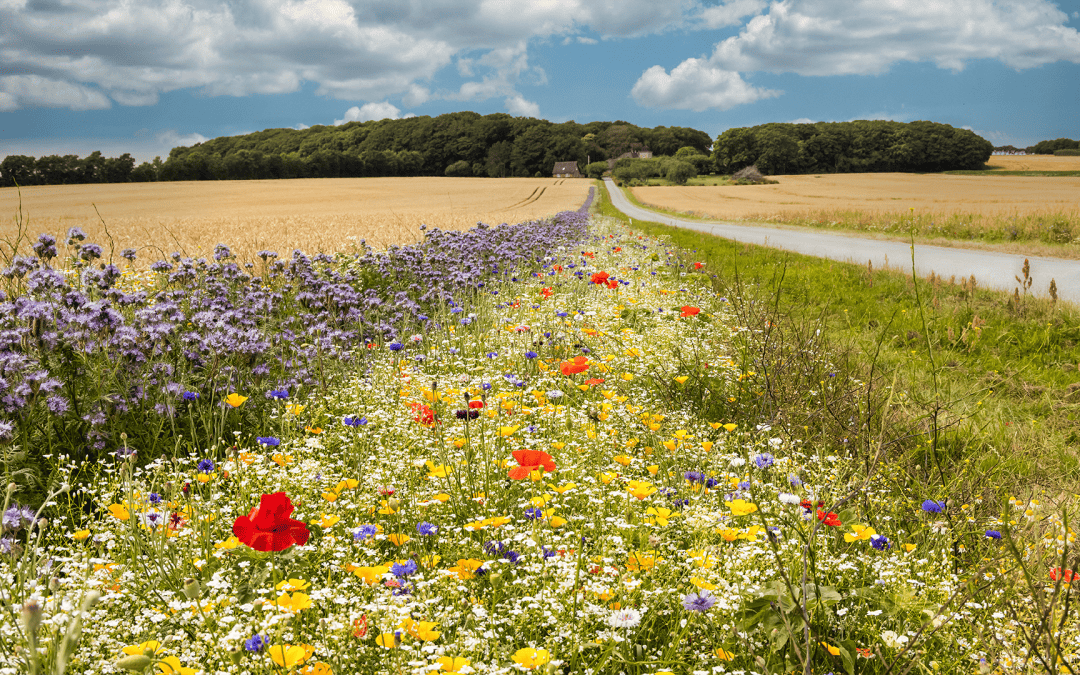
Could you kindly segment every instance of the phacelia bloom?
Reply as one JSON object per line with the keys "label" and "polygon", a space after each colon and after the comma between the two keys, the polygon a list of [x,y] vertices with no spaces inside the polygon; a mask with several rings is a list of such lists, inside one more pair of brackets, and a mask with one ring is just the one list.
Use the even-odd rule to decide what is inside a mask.
{"label": "phacelia bloom", "polygon": [[693,306],[688,305],[680,308],[681,312],[680,317],[684,318],[697,315],[701,312],[700,308]]}
{"label": "phacelia bloom", "polygon": [[707,589],[702,591],[684,596],[682,603],[685,610],[704,613],[715,604],[716,599]]}
{"label": "phacelia bloom", "polygon": [[941,501],[929,500],[929,499],[922,502],[921,508],[924,512],[937,514],[945,510],[945,503]]}
{"label": "phacelia bloom", "polygon": [[271,494],[262,494],[259,505],[251,510],[248,515],[239,517],[234,521],[233,533],[241,542],[254,549],[265,552],[286,550],[294,545],[303,545],[308,541],[310,534],[304,522],[290,518],[294,507],[284,491]]}
{"label": "phacelia bloom", "polygon": [[424,536],[432,536],[436,534],[439,527],[428,522],[421,522],[416,525],[416,529],[419,535]]}
{"label": "phacelia bloom", "polygon": [[754,463],[761,469],[767,468],[773,464],[775,460],[774,456],[770,453],[762,453],[754,457]]}
{"label": "phacelia bloom", "polygon": [[260,444],[264,446],[272,447],[276,447],[280,445],[280,440],[275,437],[256,437],[256,441]]}
{"label": "phacelia bloom", "polygon": [[511,468],[508,472],[508,477],[514,480],[520,480],[529,477],[532,472],[541,469],[549,473],[556,471],[556,465],[552,457],[545,452],[535,450],[523,449],[514,451],[512,454],[515,460],[518,461],[519,466]]}

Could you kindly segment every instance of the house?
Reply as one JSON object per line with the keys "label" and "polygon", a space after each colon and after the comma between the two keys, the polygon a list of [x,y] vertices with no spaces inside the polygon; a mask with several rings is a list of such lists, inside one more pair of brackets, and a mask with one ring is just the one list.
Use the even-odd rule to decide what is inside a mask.
{"label": "house", "polygon": [[647,159],[653,157],[653,153],[648,149],[646,148],[641,150],[626,152],[615,158],[609,159],[607,161],[609,171],[614,169],[615,162],[622,159]]}
{"label": "house", "polygon": [[554,166],[553,173],[553,177],[558,178],[580,178],[585,177],[578,171],[578,166],[576,161],[567,161],[565,162],[557,162]]}

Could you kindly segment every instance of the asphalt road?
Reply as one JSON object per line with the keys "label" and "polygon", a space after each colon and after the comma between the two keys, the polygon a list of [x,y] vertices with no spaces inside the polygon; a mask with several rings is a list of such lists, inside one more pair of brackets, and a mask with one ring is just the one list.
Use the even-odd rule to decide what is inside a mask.
{"label": "asphalt road", "polygon": [[[732,240],[787,250],[802,254],[865,265],[872,263],[874,269],[889,268],[911,272],[911,244],[902,242],[874,240],[810,230],[787,229],[713,221],[705,222],[682,219],[634,206],[609,178],[604,178],[614,207],[633,218],[696,230]],[[915,270],[920,277],[928,277],[932,272],[947,279],[955,275],[957,281],[974,276],[979,286],[1011,292],[1019,286],[1015,277],[1021,277],[1025,256],[965,249],[915,244]],[[1030,292],[1037,297],[1049,297],[1049,285],[1055,279],[1059,298],[1080,305],[1080,261],[1027,256],[1033,281]]]}

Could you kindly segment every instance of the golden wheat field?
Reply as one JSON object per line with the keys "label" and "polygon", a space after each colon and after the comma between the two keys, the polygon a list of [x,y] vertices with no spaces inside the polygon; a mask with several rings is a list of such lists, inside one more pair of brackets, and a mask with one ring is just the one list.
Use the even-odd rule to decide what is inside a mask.
{"label": "golden wheat field", "polygon": [[990,158],[987,164],[990,168],[1011,171],[1080,171],[1080,156],[1027,155],[995,155]]}
{"label": "golden wheat field", "polygon": [[[771,176],[778,184],[735,186],[649,186],[632,188],[632,192],[643,204],[720,219],[768,220],[778,217],[785,219],[797,214],[848,211],[871,213],[907,213],[912,208],[918,213],[948,215],[954,213],[1023,216],[1033,214],[1076,213],[1080,208],[1080,177],[1036,177],[888,173]],[[1074,160],[1080,158],[1050,158]]]}
{"label": "golden wheat field", "polygon": [[[480,222],[513,224],[579,208],[586,198],[592,181],[548,178],[504,178],[395,177],[391,178],[310,179],[253,181],[175,182],[24,187],[20,190],[25,234],[33,238],[46,231],[61,241],[70,227],[81,227],[90,240],[109,250],[109,234],[117,253],[124,248],[144,249],[139,258],[151,259],[176,251],[195,256],[209,256],[217,243],[225,243],[242,259],[252,259],[257,251],[267,249],[286,255],[296,248],[309,253],[353,250],[362,239],[375,248],[420,241],[422,224],[443,229],[466,230]],[[0,189],[0,238],[9,242],[16,236],[20,194],[15,188]]]}

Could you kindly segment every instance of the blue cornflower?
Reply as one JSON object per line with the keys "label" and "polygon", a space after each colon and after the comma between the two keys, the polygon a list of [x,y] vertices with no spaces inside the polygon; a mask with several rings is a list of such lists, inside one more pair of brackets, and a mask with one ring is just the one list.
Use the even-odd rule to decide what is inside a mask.
{"label": "blue cornflower", "polygon": [[699,471],[688,471],[684,473],[684,478],[691,483],[704,483],[706,478],[704,473]]}
{"label": "blue cornflower", "polygon": [[378,532],[378,526],[371,524],[360,525],[360,527],[354,531],[353,536],[355,541],[362,541],[374,537]]}
{"label": "blue cornflower", "polygon": [[929,499],[922,502],[921,509],[926,512],[935,514],[940,513],[945,510],[945,503],[941,501],[929,500]]}
{"label": "blue cornflower", "polygon": [[871,546],[876,549],[882,551],[888,550],[891,546],[890,541],[884,536],[875,534],[871,536],[870,541]]}
{"label": "blue cornflower", "polygon": [[199,394],[195,392],[187,391],[182,393],[182,399],[185,401],[193,401],[198,400]]}
{"label": "blue cornflower", "polygon": [[556,555],[555,551],[549,548],[545,545],[546,546],[542,546],[542,557],[546,559],[546,558],[550,558]]}
{"label": "blue cornflower", "polygon": [[197,464],[197,468],[200,473],[208,474],[213,471],[214,467],[214,462],[209,459],[203,459]]}
{"label": "blue cornflower", "polygon": [[493,359],[498,357],[498,353],[497,351],[493,351],[486,354],[486,358]]}
{"label": "blue cornflower", "polygon": [[244,642],[244,647],[248,652],[258,653],[262,651],[266,646],[268,642],[267,636],[261,636],[257,634],[253,634],[253,636]]}
{"label": "blue cornflower", "polygon": [[749,490],[751,487],[751,483],[748,481],[741,481],[738,485],[739,489],[744,490]]}
{"label": "blue cornflower", "polygon": [[794,475],[789,476],[789,482],[793,487],[797,487],[802,486],[803,482],[798,476],[793,474]]}
{"label": "blue cornflower", "polygon": [[421,522],[416,525],[416,529],[419,535],[424,536],[432,536],[436,534],[439,527],[428,522]]}
{"label": "blue cornflower", "polygon": [[704,485],[708,488],[712,488],[719,485],[719,480],[715,478],[707,478]]}
{"label": "blue cornflower", "polygon": [[530,350],[525,352],[525,357],[528,359],[534,359],[538,357],[538,354],[535,352]]}
{"label": "blue cornflower", "polygon": [[504,559],[513,564],[517,564],[520,559],[520,554],[516,552],[511,550],[507,550],[501,555]]}
{"label": "blue cornflower", "polygon": [[994,530],[987,530],[985,533],[985,537],[993,539],[1000,540],[1002,536],[1000,531]]}
{"label": "blue cornflower", "polygon": [[288,398],[289,394],[287,389],[283,389],[281,390],[272,390],[268,392],[267,397],[280,400],[284,400]]}
{"label": "blue cornflower", "polygon": [[698,593],[692,593],[685,596],[682,600],[682,606],[689,611],[704,613],[715,604],[716,598],[707,590],[703,590]]}
{"label": "blue cornflower", "polygon": [[405,346],[399,342],[393,342],[386,346],[392,351],[396,352],[401,350]]}
{"label": "blue cornflower", "polygon": [[414,560],[410,559],[402,563],[394,563],[390,568],[391,573],[400,578],[404,578],[417,572],[417,564]]}
{"label": "blue cornflower", "polygon": [[561,317],[566,317],[569,315],[565,312],[558,312],[557,311],[556,316]]}
{"label": "blue cornflower", "polygon": [[272,447],[276,447],[280,445],[280,440],[275,437],[256,437],[256,441],[260,444],[266,446]]}
{"label": "blue cornflower", "polygon": [[148,500],[151,505],[159,505],[163,501],[163,497],[159,493],[153,492],[148,495]]}
{"label": "blue cornflower", "polygon": [[537,507],[531,507],[526,509],[524,513],[526,519],[530,520],[534,520],[542,518],[543,514],[542,510]]}
{"label": "blue cornflower", "polygon": [[344,425],[352,427],[356,427],[366,425],[368,421],[367,421],[366,417],[345,416],[341,419]]}
{"label": "blue cornflower", "polygon": [[417,316],[418,320],[423,322],[429,320],[429,316],[422,314],[421,314]]}
{"label": "blue cornflower", "polygon": [[773,464],[775,460],[774,456],[770,453],[761,453],[754,458],[755,464],[761,469],[767,468]]}
{"label": "blue cornflower", "polygon": [[486,391],[486,390],[490,390],[492,387],[491,383],[485,382],[481,384],[481,388]]}

